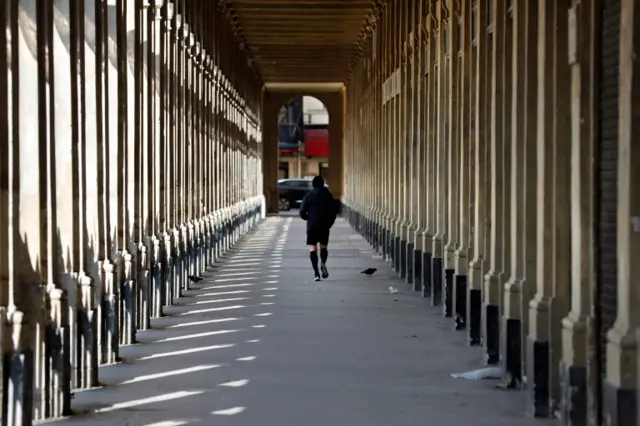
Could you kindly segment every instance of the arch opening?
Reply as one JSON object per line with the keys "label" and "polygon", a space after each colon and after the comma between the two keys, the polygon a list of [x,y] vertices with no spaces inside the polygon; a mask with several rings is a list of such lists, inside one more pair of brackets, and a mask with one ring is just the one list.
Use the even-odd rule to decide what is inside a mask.
{"label": "arch opening", "polygon": [[280,107],[277,119],[278,151],[278,169],[277,182],[279,206],[280,213],[295,213],[299,207],[304,197],[311,189],[311,179],[315,176],[320,175],[326,178],[329,165],[329,111],[323,102],[314,96],[300,95],[288,99]]}

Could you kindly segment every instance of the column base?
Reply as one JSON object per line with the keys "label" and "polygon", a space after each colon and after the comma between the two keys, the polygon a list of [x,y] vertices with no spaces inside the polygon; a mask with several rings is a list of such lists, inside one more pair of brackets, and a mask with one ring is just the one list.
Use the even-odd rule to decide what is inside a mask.
{"label": "column base", "polygon": [[396,273],[400,273],[401,255],[401,241],[400,237],[396,236],[394,236],[393,243],[393,258],[392,256],[393,263],[393,267]]}
{"label": "column base", "polygon": [[382,231],[382,230],[381,226],[377,223],[375,223],[374,226],[374,242],[373,247],[375,252],[379,252],[380,248],[380,243],[381,243],[380,239]]}
{"label": "column base", "polygon": [[385,257],[385,261],[392,261],[393,257],[393,234],[390,229],[386,229],[385,245],[386,251]]}
{"label": "column base", "polygon": [[422,258],[423,254],[421,250],[415,250],[414,248],[412,255],[412,265],[413,277],[412,279],[414,287],[414,291],[418,292],[422,290]]}
{"label": "column base", "polygon": [[406,242],[405,261],[405,279],[408,284],[413,284],[414,280],[414,260],[415,244],[411,242]]}
{"label": "column base", "polygon": [[453,293],[454,279],[455,269],[445,269],[444,271],[443,294],[444,298],[443,309],[443,315],[448,318],[452,317],[453,303]]}
{"label": "column base", "polygon": [[485,304],[484,308],[485,318],[485,334],[484,332],[485,340],[485,361],[487,365],[497,365],[500,361],[500,311],[498,305],[489,304]]}
{"label": "column base", "polygon": [[371,223],[370,219],[366,216],[363,216],[363,233],[362,231],[363,236],[368,243],[371,244],[371,237],[372,233],[370,231]]}
{"label": "column base", "polygon": [[563,401],[562,405],[561,420],[561,424],[565,426],[580,426],[588,424],[587,405],[587,368],[583,366],[574,366],[561,362],[560,369],[561,378],[562,396]]}
{"label": "column base", "polygon": [[3,419],[3,424],[12,425],[20,425],[29,426],[33,424],[33,414],[34,404],[40,404],[41,394],[33,390],[35,357],[34,351],[31,349],[16,350],[7,350],[3,357],[3,368],[5,377],[3,401],[2,401],[6,411],[6,418]]}
{"label": "column base", "polygon": [[506,383],[506,387],[510,389],[518,389],[522,382],[522,358],[521,337],[522,323],[520,319],[503,318],[504,332],[502,334],[504,341],[503,345],[504,349],[505,369],[507,377]]}
{"label": "column base", "polygon": [[543,341],[538,341],[527,337],[527,375],[528,381],[527,410],[533,417],[540,418],[549,418],[551,413],[550,406],[550,400],[549,377],[550,371],[549,367],[550,349],[549,342]]}
{"label": "column base", "polygon": [[442,258],[434,257],[433,256],[431,264],[431,306],[439,306],[442,302],[442,292],[443,282],[442,271],[443,273],[442,262],[443,264]]}
{"label": "column base", "polygon": [[432,285],[432,254],[427,252],[422,252],[421,270],[422,282],[422,296],[426,298],[427,297],[431,297]]}
{"label": "column base", "polygon": [[407,276],[407,262],[409,258],[408,253],[408,242],[402,238],[400,241],[400,252],[398,270],[398,274],[400,278],[405,279]]}
{"label": "column base", "polygon": [[482,321],[482,291],[479,289],[469,289],[467,293],[467,321],[469,333],[468,335],[469,339],[469,346],[480,346],[482,343],[481,337]]}
{"label": "column base", "polygon": [[638,415],[637,403],[638,393],[636,389],[628,389],[615,386],[605,380],[603,384],[603,402],[604,418],[608,419],[607,423],[612,426],[636,426]]}
{"label": "column base", "polygon": [[467,315],[467,275],[460,275],[456,274],[454,277],[454,297],[453,302],[455,317],[455,330],[461,330],[466,327]]}

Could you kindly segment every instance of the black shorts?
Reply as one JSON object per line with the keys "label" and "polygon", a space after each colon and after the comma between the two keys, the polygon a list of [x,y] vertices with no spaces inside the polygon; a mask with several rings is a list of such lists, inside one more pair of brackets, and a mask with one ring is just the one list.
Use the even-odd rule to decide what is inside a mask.
{"label": "black shorts", "polygon": [[329,229],[316,229],[310,228],[312,229],[307,229],[307,236],[306,241],[307,245],[317,245],[315,244],[327,245],[329,241],[329,237],[330,231]]}

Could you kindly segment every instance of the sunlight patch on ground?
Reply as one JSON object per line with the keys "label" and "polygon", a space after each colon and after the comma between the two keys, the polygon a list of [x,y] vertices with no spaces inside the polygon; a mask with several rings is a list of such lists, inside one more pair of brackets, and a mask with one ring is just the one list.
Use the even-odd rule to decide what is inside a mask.
{"label": "sunlight patch on ground", "polygon": [[234,407],[232,408],[214,411],[211,413],[214,415],[223,415],[227,416],[239,414],[245,411],[247,409],[244,407]]}
{"label": "sunlight patch on ground", "polygon": [[148,360],[173,356],[177,356],[184,355],[201,352],[212,350],[228,348],[235,346],[234,344],[220,344],[216,345],[194,348],[181,350],[162,353],[157,353],[143,357],[137,359],[139,360]]}
{"label": "sunlight patch on ground", "polygon": [[221,365],[217,364],[213,364],[211,365],[203,365],[165,372],[135,377],[129,380],[119,383],[121,385],[135,383],[167,377],[186,374],[190,373],[203,371],[221,367]]}
{"label": "sunlight patch on ground", "polygon": [[202,390],[194,390],[192,391],[181,391],[164,394],[120,403],[113,404],[113,405],[95,410],[94,413],[102,413],[131,408],[143,405],[174,400],[202,394],[206,391]]}

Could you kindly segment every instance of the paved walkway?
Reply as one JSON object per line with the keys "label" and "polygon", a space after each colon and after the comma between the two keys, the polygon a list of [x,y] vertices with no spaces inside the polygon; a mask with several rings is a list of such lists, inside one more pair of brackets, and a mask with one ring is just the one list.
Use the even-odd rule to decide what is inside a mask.
{"label": "paved walkway", "polygon": [[[397,279],[389,267],[373,255],[368,244],[340,219],[333,228],[329,265],[331,277],[318,283],[312,281],[304,239],[304,224],[294,217],[270,217],[249,235],[176,306],[168,310],[169,317],[153,321],[154,331],[139,333],[139,344],[121,349],[126,363],[101,368],[101,378],[106,387],[77,393],[73,405],[80,414],[48,424],[65,425],[174,426],[185,425],[250,426],[365,426],[524,425],[541,424],[524,416],[524,393],[494,390],[496,382],[455,380],[449,374],[480,367],[480,352],[465,346],[463,334],[451,331],[451,321],[444,321],[438,309],[432,308],[407,285]],[[369,280],[358,272],[373,265],[380,271]],[[399,294],[387,294],[390,284],[400,289]]]}

